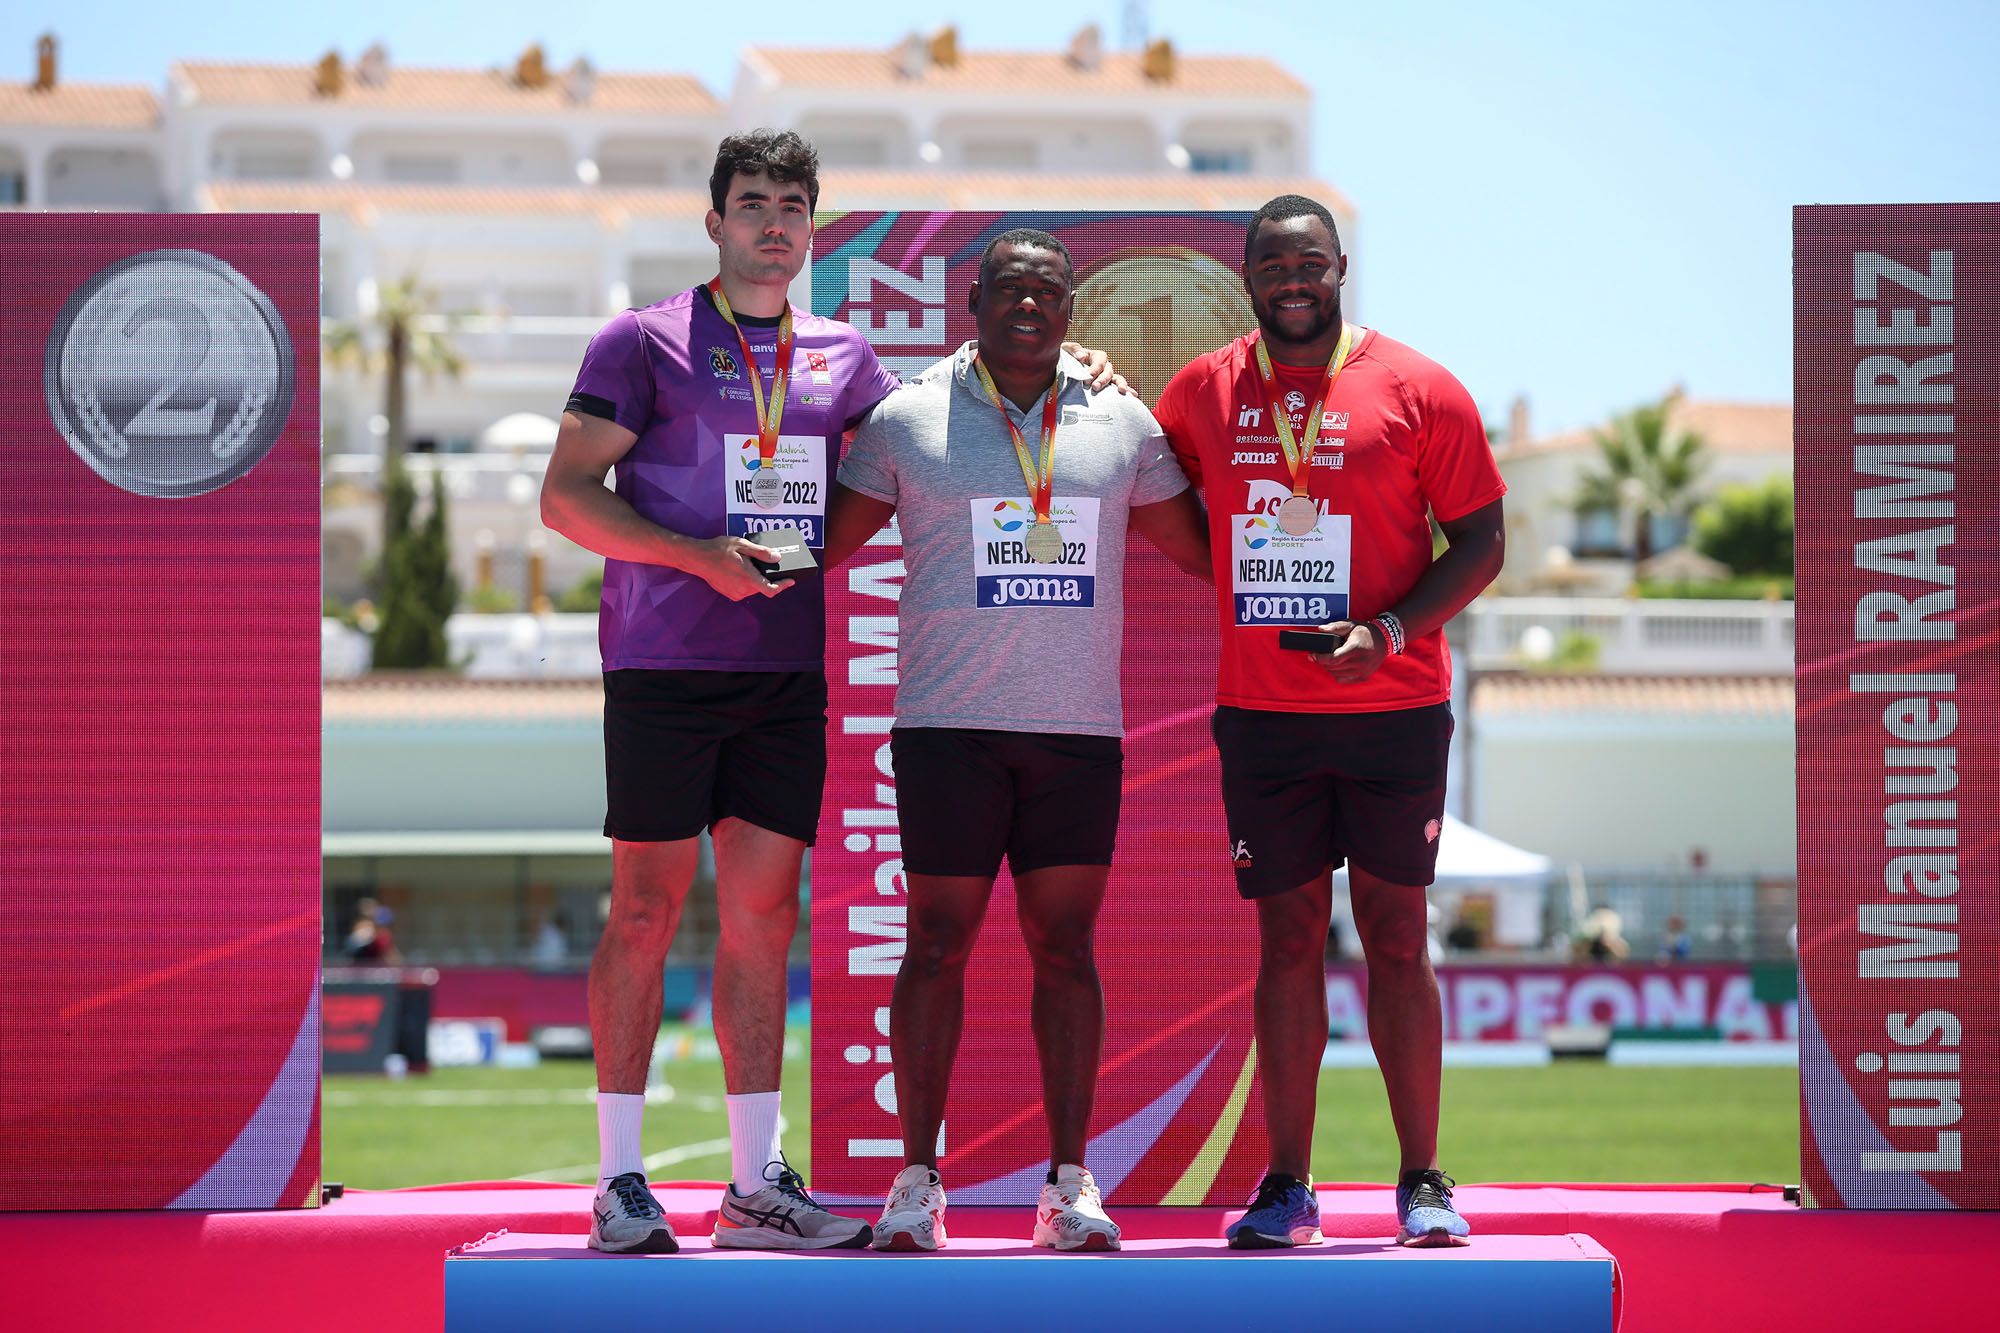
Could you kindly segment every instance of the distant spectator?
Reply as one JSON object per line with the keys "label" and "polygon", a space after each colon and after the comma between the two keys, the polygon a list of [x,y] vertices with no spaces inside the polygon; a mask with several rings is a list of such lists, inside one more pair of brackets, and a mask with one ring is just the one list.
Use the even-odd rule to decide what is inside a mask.
{"label": "distant spectator", "polygon": [[1484,946],[1484,937],[1477,924],[1461,911],[1456,917],[1446,936],[1445,942],[1451,950],[1459,952],[1477,951]]}
{"label": "distant spectator", "polygon": [[1584,922],[1576,942],[1576,952],[1579,959],[1601,964],[1622,961],[1629,957],[1630,947],[1622,933],[1622,920],[1617,913],[1607,906],[1600,905],[1591,912]]}
{"label": "distant spectator", "polygon": [[381,961],[384,955],[384,942],[380,935],[375,917],[379,905],[371,898],[363,898],[357,903],[355,920],[345,939],[343,950],[348,960],[359,963],[372,963]]}
{"label": "distant spectator", "polygon": [[553,968],[561,966],[567,959],[569,950],[566,919],[560,911],[544,918],[531,947],[531,961],[538,968]]}
{"label": "distant spectator", "polygon": [[393,912],[372,898],[363,898],[357,904],[355,921],[344,941],[343,951],[350,961],[371,964],[400,962],[391,927]]}
{"label": "distant spectator", "polygon": [[1684,919],[1677,914],[1667,918],[1665,934],[1657,956],[1659,962],[1683,962],[1691,959],[1693,942]]}

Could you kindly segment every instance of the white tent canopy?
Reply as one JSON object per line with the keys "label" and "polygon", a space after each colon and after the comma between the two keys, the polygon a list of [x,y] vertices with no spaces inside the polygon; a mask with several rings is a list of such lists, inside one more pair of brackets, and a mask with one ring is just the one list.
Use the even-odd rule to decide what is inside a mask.
{"label": "white tent canopy", "polygon": [[478,439],[479,447],[484,450],[530,449],[553,449],[559,429],[559,423],[545,416],[531,412],[517,412],[500,418],[484,429]]}
{"label": "white tent canopy", "polygon": [[[1435,881],[1429,896],[1441,919],[1449,923],[1463,898],[1484,893],[1494,899],[1493,928],[1489,944],[1506,947],[1533,947],[1542,943],[1542,918],[1545,886],[1553,864],[1548,857],[1518,848],[1446,814],[1443,819]],[[1345,868],[1335,875],[1334,916],[1341,923],[1343,947],[1352,953],[1354,937],[1351,909],[1346,898]]]}

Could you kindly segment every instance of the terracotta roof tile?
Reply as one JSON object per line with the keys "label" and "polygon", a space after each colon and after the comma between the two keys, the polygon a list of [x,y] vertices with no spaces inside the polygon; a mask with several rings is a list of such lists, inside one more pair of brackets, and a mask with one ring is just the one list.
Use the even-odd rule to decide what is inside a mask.
{"label": "terracotta roof tile", "polygon": [[1790,676],[1655,676],[1583,674],[1482,672],[1473,687],[1472,708],[1478,716],[1526,716],[1569,717],[1594,714],[1692,716],[1742,715],[1793,716],[1795,680]]}
{"label": "terracotta roof tile", "polygon": [[315,66],[299,65],[179,62],[172,67],[172,77],[190,88],[199,103],[257,105],[325,104],[391,110],[428,109],[459,111],[561,112],[570,111],[645,113],[719,118],[723,107],[698,80],[689,75],[598,73],[588,103],[573,103],[566,93],[561,70],[553,70],[548,85],[530,90],[514,82],[511,69],[447,69],[398,67],[392,61],[380,86],[363,85],[349,63],[340,94],[322,99],[315,91]]}
{"label": "terracotta roof tile", "polygon": [[[1684,399],[1669,416],[1670,425],[1699,433],[1715,453],[1759,453],[1788,451],[1792,448],[1793,410],[1789,403],[1743,403]],[[1594,427],[1531,440],[1521,447],[1509,446],[1495,451],[1501,457],[1594,447]]]}
{"label": "terracotta roof tile", "polygon": [[1213,56],[1176,53],[1172,79],[1158,82],[1145,77],[1138,53],[1106,52],[1098,68],[1086,71],[1059,52],[1000,52],[962,51],[953,66],[930,63],[914,78],[901,74],[893,50],[795,48],[758,46],[745,50],[744,61],[768,71],[777,84],[829,89],[909,89],[1081,95],[1148,94],[1297,99],[1310,98],[1310,88],[1275,62],[1261,57]]}
{"label": "terracotta roof tile", "polygon": [[0,125],[75,128],[150,130],[159,122],[159,103],[154,93],[144,86],[130,85],[58,84],[54,89],[39,92],[26,83],[0,82]]}
{"label": "terracotta roof tile", "polygon": [[[1124,207],[1145,209],[1252,210],[1279,193],[1308,193],[1341,214],[1352,216],[1352,206],[1326,183],[1307,179],[1195,174],[1092,176],[932,171],[831,171],[822,176],[821,208],[832,211],[916,205],[946,209]],[[701,216],[710,204],[705,190],[407,184],[320,180],[301,182],[210,182],[202,188],[206,205],[214,211],[348,213],[377,212],[552,215]]]}

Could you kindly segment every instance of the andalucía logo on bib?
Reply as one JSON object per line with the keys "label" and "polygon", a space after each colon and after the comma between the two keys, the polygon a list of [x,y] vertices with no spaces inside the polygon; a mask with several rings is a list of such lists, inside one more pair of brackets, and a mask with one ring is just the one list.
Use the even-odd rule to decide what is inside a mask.
{"label": "andaluc\u00eda logo on bib", "polygon": [[1232,519],[1241,544],[1232,550],[1232,592],[1237,626],[1313,626],[1347,617],[1349,604],[1351,515],[1323,514],[1315,530],[1299,537],[1285,533],[1265,514],[1238,514]]}
{"label": "andaluc\u00eda logo on bib", "polygon": [[1035,513],[1025,497],[971,499],[970,508],[976,604],[979,608],[1048,607],[1094,607],[1099,499],[1053,496],[1049,514],[1062,539],[1062,552],[1054,562],[1037,562],[1028,552],[1024,534]]}

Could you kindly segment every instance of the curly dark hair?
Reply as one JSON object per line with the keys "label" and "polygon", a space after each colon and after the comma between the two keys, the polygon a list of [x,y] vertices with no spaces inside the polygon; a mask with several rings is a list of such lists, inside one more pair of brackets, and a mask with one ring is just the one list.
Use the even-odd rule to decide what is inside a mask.
{"label": "curly dark hair", "polygon": [[1073,262],[1069,251],[1061,240],[1046,232],[1030,228],[1015,228],[994,236],[985,247],[980,260],[979,279],[982,285],[990,281],[990,273],[995,253],[1003,246],[1022,249],[1039,250],[1057,255],[1063,261],[1066,281],[1073,287],[1075,282]]}
{"label": "curly dark hair", "polygon": [[1244,261],[1247,266],[1259,230],[1264,222],[1282,222],[1305,216],[1317,217],[1325,224],[1332,238],[1336,255],[1342,253],[1342,246],[1336,222],[1330,210],[1325,205],[1294,193],[1275,197],[1262,206],[1251,219],[1246,229]]}
{"label": "curly dark hair", "polygon": [[816,209],[819,196],[818,154],[810,143],[792,130],[758,129],[725,137],[720,143],[709,183],[712,206],[717,213],[724,212],[730,184],[737,174],[765,174],[778,183],[804,183],[811,208]]}

